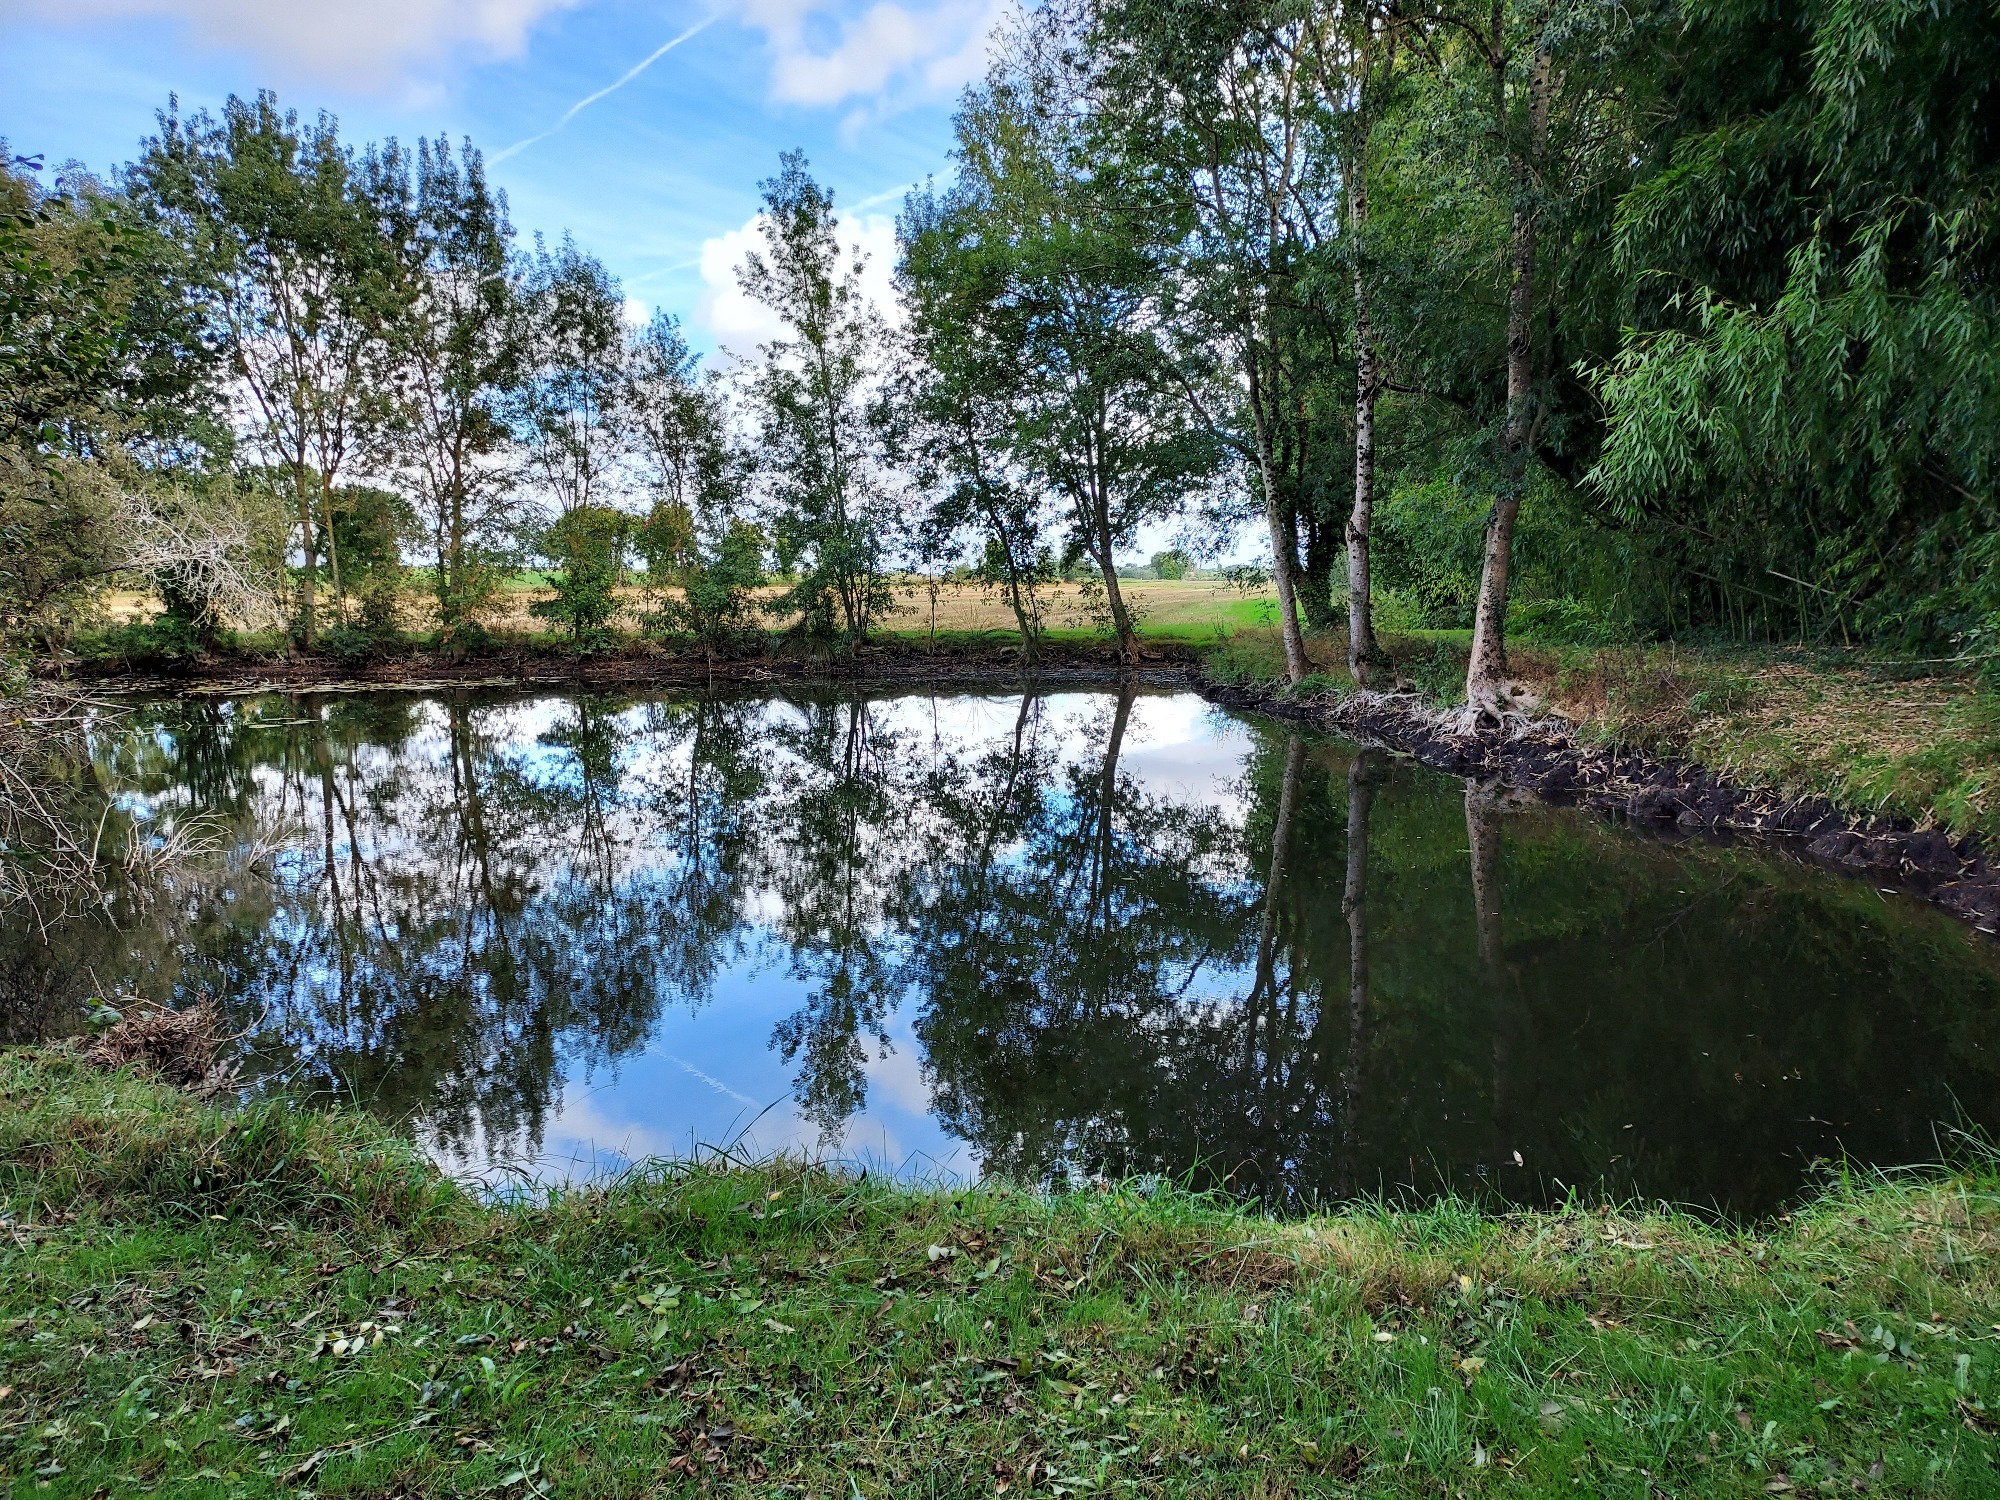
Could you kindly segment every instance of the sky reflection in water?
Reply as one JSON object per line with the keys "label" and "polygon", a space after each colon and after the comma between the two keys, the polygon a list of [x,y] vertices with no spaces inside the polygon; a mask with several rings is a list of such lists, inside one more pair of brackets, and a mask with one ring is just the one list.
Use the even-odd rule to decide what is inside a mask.
{"label": "sky reflection in water", "polygon": [[1796,1193],[1816,1161],[1842,1152],[1886,1165],[1936,1157],[1938,1123],[2000,1118],[2000,971],[1993,952],[1932,911],[1758,850],[1655,842],[1562,809],[1507,803],[1399,760],[1217,712],[1193,695],[1129,690],[1037,694],[660,698],[359,695],[160,705],[102,746],[102,779],[128,801],[211,810],[230,830],[224,870],[178,929],[82,920],[41,939],[6,934],[0,1015],[80,999],[90,983],[185,999],[208,988],[252,1031],[255,1086],[337,1094],[408,1121],[438,1158],[467,1175],[587,1176],[709,1145],[824,1155],[918,1178],[972,1178],[985,1169],[1040,1182],[1158,1170],[1292,1205],[1355,1193],[1460,1191],[1547,1202],[1572,1188],[1766,1211]]}

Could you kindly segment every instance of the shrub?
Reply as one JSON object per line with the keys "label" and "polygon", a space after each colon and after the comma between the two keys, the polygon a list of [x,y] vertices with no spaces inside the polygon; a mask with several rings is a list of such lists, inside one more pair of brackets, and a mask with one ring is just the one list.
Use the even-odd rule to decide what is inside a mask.
{"label": "shrub", "polygon": [[631,522],[625,514],[606,506],[586,505],[566,513],[549,528],[543,539],[543,551],[559,568],[547,577],[556,597],[532,604],[531,613],[566,626],[578,649],[594,649],[609,643],[609,623],[618,608],[615,589],[622,580]]}
{"label": "shrub", "polygon": [[648,576],[679,587],[677,595],[660,590],[658,606],[648,619],[649,627],[662,633],[690,636],[708,656],[747,629],[756,606],[754,591],[764,580],[765,536],[756,526],[741,520],[731,520],[712,552],[704,552],[693,539],[691,524],[684,531],[670,515],[656,527],[651,517],[641,539],[647,553]]}

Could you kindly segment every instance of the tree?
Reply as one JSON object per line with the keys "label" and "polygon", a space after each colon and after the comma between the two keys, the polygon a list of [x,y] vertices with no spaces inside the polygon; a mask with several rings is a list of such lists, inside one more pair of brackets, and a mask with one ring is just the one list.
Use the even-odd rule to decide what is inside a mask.
{"label": "tree", "polygon": [[560,514],[609,503],[626,436],[622,421],[626,370],[621,288],[605,268],[566,237],[553,252],[540,239],[521,272],[519,294],[521,381],[513,395],[514,413],[532,471]]}
{"label": "tree", "polygon": [[724,529],[742,493],[742,463],[731,442],[728,410],[719,378],[700,372],[699,357],[690,350],[676,317],[658,312],[628,343],[619,399],[632,453],[641,467],[642,482],[658,503],[680,507],[712,531]]}
{"label": "tree", "polygon": [[1569,0],[1508,1],[1491,7],[1444,7],[1434,20],[1427,94],[1417,104],[1433,114],[1434,140],[1469,163],[1476,186],[1496,213],[1505,210],[1503,396],[1493,448],[1493,503],[1488,515],[1465,691],[1468,715],[1502,714],[1528,701],[1506,676],[1505,625],[1516,522],[1529,484],[1531,459],[1551,457],[1549,439],[1571,416],[1564,406],[1565,334],[1605,306],[1587,293],[1606,206],[1629,180],[1640,151],[1635,132],[1649,86],[1645,42],[1652,12],[1613,12]]}
{"label": "tree", "polygon": [[146,204],[88,177],[68,173],[46,192],[35,178],[0,161],[0,654],[31,643],[46,651],[58,650],[99,591],[121,574],[160,586],[170,609],[206,645],[223,619],[262,625],[271,591],[258,494],[229,471],[231,436],[219,418],[218,363],[210,346],[195,269],[183,247],[160,232]]}
{"label": "tree", "polygon": [[[386,314],[390,266],[350,150],[341,144],[331,115],[303,127],[296,112],[281,112],[275,96],[264,91],[248,102],[231,96],[219,121],[201,110],[183,119],[175,103],[159,117],[160,134],[146,142],[130,181],[208,276],[209,303],[250,411],[249,438],[285,476],[294,497],[302,562],[294,628],[308,645],[314,637],[319,538],[328,538],[333,491],[375,415],[370,360]],[[345,606],[337,550],[327,556],[337,608]]]}
{"label": "tree", "polygon": [[1721,620],[1740,634],[1865,635],[1924,650],[1962,648],[1989,663],[2000,634],[2000,236],[1991,209],[1999,185],[2000,20],[1984,5],[1865,7],[1820,2],[1775,10],[1737,0],[1705,0],[1682,10],[1663,55],[1664,93],[1675,102],[1654,149],[1657,165],[1618,205],[1616,259],[1620,274],[1645,291],[1616,356],[1601,367],[1610,432],[1590,482],[1626,524],[1658,538],[1695,616]]}
{"label": "tree", "polygon": [[[1154,218],[1163,205],[1117,162],[1094,149],[1092,79],[1072,65],[1070,18],[1052,11],[1030,17],[1010,40],[984,86],[968,94],[956,117],[956,182],[943,200],[914,199],[906,213],[904,275],[915,291],[919,329],[975,346],[956,383],[985,383],[1005,406],[987,413],[958,397],[961,443],[978,443],[978,424],[986,424],[1014,468],[1061,498],[1072,554],[1088,557],[1100,580],[1122,659],[1131,664],[1141,653],[1117,575],[1116,556],[1147,519],[1166,516],[1213,479],[1222,463],[1210,434],[1192,418],[1167,339],[1168,278]],[[996,500],[997,464],[979,478]]]}
{"label": "tree", "polygon": [[803,152],[782,153],[778,175],[760,184],[764,207],[759,223],[765,249],[751,252],[737,272],[740,286],[784,322],[789,335],[762,346],[763,362],[748,388],[759,426],[758,468],[772,508],[779,560],[800,566],[800,577],[772,607],[798,613],[805,632],[856,644],[891,599],[884,575],[895,516],[878,462],[880,418],[870,401],[883,333],[881,319],[860,287],[862,257],[844,258],[831,194],[812,179]]}
{"label": "tree", "polygon": [[711,664],[716,648],[748,628],[755,609],[754,591],[763,581],[764,536],[752,523],[732,518],[714,542],[704,546],[693,515],[677,503],[659,501],[635,533],[636,547],[646,564],[649,587],[659,601],[648,625],[668,633],[686,633],[694,638]]}
{"label": "tree", "polygon": [[1321,61],[1321,93],[1331,93],[1329,74],[1346,83],[1350,103],[1341,133],[1342,171],[1346,201],[1347,252],[1352,268],[1352,333],[1355,357],[1354,464],[1352,503],[1344,534],[1347,567],[1349,672],[1358,687],[1375,686],[1389,663],[1375,635],[1373,618],[1372,539],[1377,470],[1376,415],[1386,375],[1371,306],[1373,292],[1369,248],[1368,163],[1376,127],[1396,81],[1400,24],[1392,1],[1386,16],[1365,5],[1321,41],[1314,55]]}
{"label": "tree", "polygon": [[371,198],[395,245],[396,311],[387,333],[386,364],[393,404],[381,464],[411,498],[428,539],[440,640],[459,648],[474,631],[513,549],[516,522],[514,440],[503,411],[522,377],[515,290],[509,277],[507,201],[486,184],[481,156],[467,142],[456,158],[447,139],[418,140],[414,161],[392,141],[367,159]]}
{"label": "tree", "polygon": [[902,362],[894,407],[905,419],[899,434],[921,491],[931,497],[918,529],[924,552],[945,557],[969,534],[976,550],[973,575],[1003,596],[1016,620],[1026,658],[1038,659],[1047,609],[1041,590],[1055,579],[1041,487],[1016,448],[1016,405],[1019,371],[1009,360],[1011,341],[986,336],[992,300],[1004,295],[1004,287],[988,275],[997,258],[966,255],[962,236],[974,232],[954,221],[959,209],[927,187],[910,195],[897,224],[901,253],[896,277],[908,307],[907,360]]}
{"label": "tree", "polygon": [[[1204,325],[1203,342],[1223,350],[1242,381],[1240,404],[1207,408],[1209,422],[1253,464],[1269,534],[1287,673],[1295,683],[1310,671],[1299,619],[1298,557],[1300,524],[1313,518],[1302,478],[1309,470],[1306,444],[1295,440],[1296,472],[1282,472],[1279,452],[1292,414],[1307,404],[1326,327],[1337,314],[1325,305],[1332,280],[1317,272],[1341,225],[1341,177],[1325,87],[1346,88],[1346,78],[1328,79],[1333,7],[1249,0],[1214,5],[1193,0],[1115,0],[1102,8],[1103,48],[1118,59],[1109,67],[1109,86],[1126,150],[1156,167],[1186,216],[1187,312]],[[1358,663],[1362,681],[1373,671],[1372,636]],[[1326,609],[1321,597],[1310,602],[1315,616]]]}

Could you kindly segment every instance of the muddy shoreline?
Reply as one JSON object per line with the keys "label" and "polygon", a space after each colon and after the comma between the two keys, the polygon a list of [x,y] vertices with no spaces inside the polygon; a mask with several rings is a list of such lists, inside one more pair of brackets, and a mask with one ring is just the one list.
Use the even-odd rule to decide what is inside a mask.
{"label": "muddy shoreline", "polygon": [[703,660],[663,655],[558,656],[543,652],[498,652],[455,660],[433,655],[400,656],[352,666],[305,656],[262,662],[201,662],[175,673],[103,672],[84,679],[98,692],[202,697],[272,692],[426,691],[536,687],[636,688],[649,686],[847,684],[888,687],[1102,684],[1133,675],[1152,686],[1186,686],[1218,705],[1303,724],[1381,747],[1434,769],[1613,817],[1657,836],[1744,837],[1776,843],[1814,864],[1929,900],[1988,936],[2000,936],[2000,871],[1973,837],[1960,840],[1904,819],[1853,813],[1821,797],[1792,798],[1772,789],[1734,785],[1698,764],[1589,741],[1555,719],[1462,732],[1413,695],[1293,698],[1273,685],[1244,686],[1212,680],[1192,651],[1155,651],[1141,668],[1125,670],[1111,650],[1071,647],[1029,665],[1015,648],[957,649],[931,653],[911,648],[867,648],[842,658],[800,655]]}

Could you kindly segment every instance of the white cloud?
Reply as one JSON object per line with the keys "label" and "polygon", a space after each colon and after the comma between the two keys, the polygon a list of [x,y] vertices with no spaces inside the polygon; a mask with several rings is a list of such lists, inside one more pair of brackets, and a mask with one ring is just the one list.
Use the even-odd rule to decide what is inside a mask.
{"label": "white cloud", "polygon": [[1006,10],[1005,0],[942,0],[913,5],[877,0],[864,8],[821,0],[747,0],[740,15],[744,24],[763,31],[773,52],[771,91],[780,102],[826,107],[861,98],[882,105],[948,97],[983,72],[986,62],[986,38]]}
{"label": "white cloud", "polygon": [[647,303],[638,298],[629,296],[623,299],[621,311],[622,320],[627,327],[636,329],[645,327],[651,318],[651,309]]}
{"label": "white cloud", "polygon": [[[765,249],[760,215],[741,226],[703,241],[698,264],[704,288],[694,318],[724,350],[746,359],[754,359],[760,345],[785,337],[786,328],[770,310],[746,295],[737,284],[737,270],[749,252]],[[869,214],[840,220],[840,236],[850,255],[856,248],[866,256],[861,282],[863,291],[890,322],[901,321],[893,283],[896,256],[895,221],[889,216]]]}
{"label": "white cloud", "polygon": [[0,0],[0,16],[19,13],[42,21],[73,24],[107,20],[158,18],[181,23],[206,45],[249,52],[282,74],[374,90],[389,89],[406,83],[410,70],[466,53],[483,60],[519,56],[533,27],[549,13],[572,6],[579,0]]}

